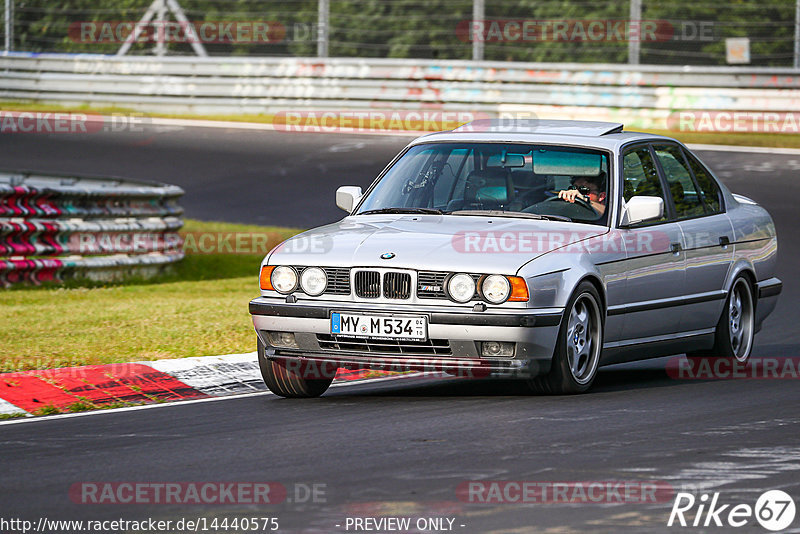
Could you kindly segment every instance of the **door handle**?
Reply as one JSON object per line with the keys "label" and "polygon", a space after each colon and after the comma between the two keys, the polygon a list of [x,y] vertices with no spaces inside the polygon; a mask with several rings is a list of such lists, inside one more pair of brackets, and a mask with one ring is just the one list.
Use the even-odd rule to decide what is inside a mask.
{"label": "door handle", "polygon": [[722,236],[719,238],[719,242],[720,246],[725,247],[729,245],[730,243],[730,238],[729,240],[728,236]]}
{"label": "door handle", "polygon": [[682,249],[682,247],[680,243],[671,243],[671,251],[674,255],[675,254],[679,253]]}

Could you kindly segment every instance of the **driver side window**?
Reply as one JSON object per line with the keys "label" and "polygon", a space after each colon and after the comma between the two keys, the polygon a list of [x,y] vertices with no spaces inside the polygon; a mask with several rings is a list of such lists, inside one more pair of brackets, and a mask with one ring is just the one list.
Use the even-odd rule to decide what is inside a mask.
{"label": "driver side window", "polygon": [[466,177],[472,169],[472,151],[465,148],[457,148],[451,152],[434,187],[434,207],[444,209],[452,198],[463,198],[463,192]]}
{"label": "driver side window", "polygon": [[[623,197],[626,202],[635,196],[655,196],[663,199],[666,207],[666,201],[657,170],[648,146],[641,146],[626,152],[623,156]],[[649,224],[662,222],[667,220],[666,213],[662,218],[647,222]]]}
{"label": "driver side window", "polygon": [[457,170],[460,162],[464,158],[463,150],[454,150],[450,155],[447,161],[442,165],[433,188],[433,207],[440,208],[446,205],[448,200],[456,178],[455,176],[454,165]]}

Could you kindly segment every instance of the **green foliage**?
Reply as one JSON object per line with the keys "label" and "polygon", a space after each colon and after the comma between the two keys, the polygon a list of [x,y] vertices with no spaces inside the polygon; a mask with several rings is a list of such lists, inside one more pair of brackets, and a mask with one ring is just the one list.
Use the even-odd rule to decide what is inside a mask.
{"label": "green foliage", "polygon": [[81,400],[65,407],[65,410],[70,413],[75,413],[93,410],[98,408],[96,405],[86,400]]}
{"label": "green foliage", "polygon": [[[745,37],[750,38],[751,64],[755,66],[792,66],[795,0],[769,0],[762,2],[751,0],[731,0],[713,3],[706,0],[696,3],[683,0],[677,2],[670,0],[643,0],[642,19],[665,20],[671,23],[676,33],[675,40],[650,44],[642,47],[642,63],[668,63],[726,65],[726,38]],[[708,35],[691,40],[694,31],[701,32],[705,30]]]}
{"label": "green foliage", "polygon": [[0,414],[0,421],[5,420],[15,419],[22,418],[26,417],[27,413],[18,412],[14,412],[16,413],[6,414]]}
{"label": "green foliage", "polygon": [[54,405],[49,404],[32,413],[35,415],[40,416],[49,415],[53,415],[62,413],[60,409]]}
{"label": "green foliage", "polygon": [[[659,39],[641,42],[641,63],[725,65],[725,39],[729,37],[750,37],[752,66],[790,66],[792,61],[795,0],[731,0],[724,2],[677,0],[642,0],[642,19],[659,23]],[[472,16],[472,0],[330,0],[330,36],[329,55],[341,57],[468,59],[472,57],[472,43],[458,28],[468,24]],[[81,21],[139,21],[151,0],[16,0],[16,50],[97,53],[116,53],[120,43],[86,43],[79,40],[75,24]],[[285,29],[285,38],[270,44],[214,43],[205,44],[209,54],[220,56],[316,56],[317,0],[179,0],[188,18],[193,21],[267,21]],[[549,62],[625,62],[628,58],[628,43],[623,39],[582,40],[578,39],[559,40],[534,38],[485,42],[486,60]],[[484,19],[488,22],[519,21],[623,21],[629,17],[629,3],[609,0],[507,0],[502,2],[486,2]],[[169,54],[193,54],[188,43],[170,43]],[[130,53],[143,54],[152,52],[153,43],[136,43]]]}

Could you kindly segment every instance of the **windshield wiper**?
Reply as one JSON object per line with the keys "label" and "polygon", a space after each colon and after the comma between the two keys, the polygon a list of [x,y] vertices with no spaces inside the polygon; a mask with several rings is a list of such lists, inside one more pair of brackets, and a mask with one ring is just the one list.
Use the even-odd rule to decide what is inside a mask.
{"label": "windshield wiper", "polygon": [[404,207],[391,207],[389,208],[373,209],[358,213],[358,215],[375,214],[430,214],[441,215],[446,213],[440,210],[428,208]]}
{"label": "windshield wiper", "polygon": [[572,222],[571,218],[565,216],[542,214],[512,211],[492,210],[457,210],[448,213],[451,215],[464,215],[485,216],[526,218],[531,219],[561,221]]}
{"label": "windshield wiper", "polygon": [[564,216],[500,210],[458,210],[449,212],[430,208],[404,207],[392,207],[369,210],[357,214],[357,215],[380,214],[422,214],[445,215],[459,215],[488,216],[514,218],[521,218],[543,220],[550,220],[572,222],[571,218]]}

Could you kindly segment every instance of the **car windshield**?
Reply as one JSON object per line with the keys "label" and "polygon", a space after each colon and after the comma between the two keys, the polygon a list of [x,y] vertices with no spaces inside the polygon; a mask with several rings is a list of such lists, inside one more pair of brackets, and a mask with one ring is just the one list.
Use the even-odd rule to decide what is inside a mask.
{"label": "car windshield", "polygon": [[[361,203],[357,214],[384,213],[441,213],[453,215],[498,215],[515,217],[563,219],[605,225],[607,217],[606,203],[609,167],[608,154],[599,150],[547,145],[484,143],[430,143],[413,146],[391,167]],[[560,198],[558,193],[572,190],[581,194],[573,202]]]}

